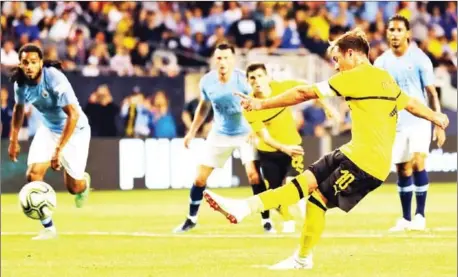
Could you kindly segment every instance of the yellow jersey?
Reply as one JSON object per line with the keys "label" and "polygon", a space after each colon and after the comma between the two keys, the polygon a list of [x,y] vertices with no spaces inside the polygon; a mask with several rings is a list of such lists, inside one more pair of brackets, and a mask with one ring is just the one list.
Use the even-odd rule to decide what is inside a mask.
{"label": "yellow jersey", "polygon": [[[244,112],[245,117],[252,127],[253,131],[258,132],[264,128],[266,128],[272,138],[283,144],[292,145],[301,145],[302,139],[296,127],[296,123],[293,116],[293,110],[289,107],[281,107],[283,108],[278,108],[263,110]],[[270,98],[279,95],[287,90],[300,85],[304,85],[305,83],[298,81],[288,80],[290,81],[273,81],[269,83],[271,90],[271,95],[267,96]],[[272,152],[278,151],[278,150],[270,146],[260,138],[257,147],[257,149],[261,151]]]}
{"label": "yellow jersey", "polygon": [[317,84],[316,89],[320,98],[330,96],[340,96],[344,97],[350,109],[350,114],[352,121],[352,138],[350,142],[340,147],[341,152],[343,153],[362,170],[382,181],[386,180],[390,170],[392,157],[392,149],[396,133],[397,112],[405,108],[408,102],[409,98],[400,88],[395,81],[387,71],[375,67],[369,64],[363,64],[351,70],[338,73],[329,79],[327,84]]}

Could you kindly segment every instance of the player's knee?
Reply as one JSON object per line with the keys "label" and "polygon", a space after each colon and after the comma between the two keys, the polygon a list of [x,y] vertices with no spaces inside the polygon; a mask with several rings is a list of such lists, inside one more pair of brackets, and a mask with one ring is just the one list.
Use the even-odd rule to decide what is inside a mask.
{"label": "player's knee", "polygon": [[86,189],[85,182],[81,180],[82,181],[78,181],[74,180],[73,181],[69,181],[66,185],[67,189],[70,194],[76,194],[81,193]]}
{"label": "player's knee", "polygon": [[194,184],[198,187],[205,187],[207,182],[207,178],[203,176],[198,176],[196,179]]}
{"label": "player's knee", "polygon": [[403,177],[408,177],[412,176],[413,172],[413,169],[411,164],[409,164],[405,163],[407,164],[398,165],[397,168],[398,175],[402,176]]}
{"label": "player's knee", "polygon": [[34,168],[28,170],[26,175],[27,179],[28,182],[37,181],[42,181],[44,177],[44,172],[38,170],[34,170],[36,169],[32,169]]}
{"label": "player's knee", "polygon": [[425,159],[423,155],[415,155],[413,158],[412,163],[412,167],[414,171],[421,171],[425,169]]}

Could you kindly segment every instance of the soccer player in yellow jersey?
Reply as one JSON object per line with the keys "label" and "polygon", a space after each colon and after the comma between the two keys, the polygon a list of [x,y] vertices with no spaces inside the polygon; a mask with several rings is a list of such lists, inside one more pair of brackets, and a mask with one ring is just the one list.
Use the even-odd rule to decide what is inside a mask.
{"label": "soccer player in yellow jersey", "polygon": [[336,206],[347,213],[370,192],[380,186],[389,174],[391,162],[392,149],[396,132],[397,112],[404,109],[414,115],[425,119],[444,129],[449,125],[447,116],[439,112],[435,112],[414,98],[410,98],[399,87],[387,71],[372,66],[368,60],[369,44],[364,33],[358,29],[346,33],[330,44],[329,51],[339,72],[326,81],[316,84],[295,87],[276,97],[261,100],[242,96],[242,106],[247,110],[267,109],[288,106],[312,99],[337,96],[344,97],[350,107],[352,122],[352,140],[319,160],[287,184],[275,190],[270,190],[245,200],[227,199],[210,191],[204,192],[204,197],[212,207],[223,214],[233,223],[239,223],[248,215],[283,205],[290,205],[309,195],[306,212],[306,218],[300,240],[299,249],[289,258],[271,267],[271,269],[311,269],[313,264],[311,251],[318,241],[324,229],[325,211]]}
{"label": "soccer player in yellow jersey", "polygon": [[[263,179],[270,189],[275,189],[281,186],[287,176],[292,178],[298,175],[304,171],[303,156],[304,152],[301,145],[302,139],[296,127],[292,111],[288,106],[274,109],[254,111],[245,111],[244,115],[251,126],[256,135],[256,144]],[[261,63],[255,63],[248,66],[246,72],[248,82],[252,89],[252,96],[258,99],[263,99],[276,96],[289,89],[306,83],[297,81],[271,81],[267,73],[265,65]],[[284,219],[282,233],[293,233],[295,230],[295,222],[289,211],[289,206],[281,206],[277,208]],[[263,218],[263,225],[273,226],[269,218],[267,223]],[[276,232],[272,228],[272,232]]]}

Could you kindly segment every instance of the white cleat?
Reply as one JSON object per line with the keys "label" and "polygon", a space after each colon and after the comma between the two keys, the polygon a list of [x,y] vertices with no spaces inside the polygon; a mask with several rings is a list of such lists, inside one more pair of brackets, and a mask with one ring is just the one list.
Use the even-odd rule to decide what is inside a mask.
{"label": "white cleat", "polygon": [[295,231],[296,222],[293,220],[289,220],[291,221],[285,221],[283,224],[282,234],[283,233],[294,233]]}
{"label": "white cleat", "polygon": [[312,254],[311,254],[305,258],[299,258],[296,251],[294,255],[276,264],[269,267],[268,269],[273,270],[285,270],[304,269],[312,269],[313,267],[313,259]]}
{"label": "white cleat", "polygon": [[32,238],[32,240],[47,240],[57,238],[57,233],[55,228],[46,228],[42,230],[41,230],[38,235]]}
{"label": "white cleat", "polygon": [[205,190],[203,193],[204,197],[209,204],[214,210],[219,212],[225,216],[231,223],[236,224],[241,222],[244,218],[250,214],[250,209],[247,201],[243,200],[228,199],[221,196],[209,190]]}
{"label": "white cleat", "polygon": [[389,229],[389,232],[401,232],[410,230],[411,222],[403,218],[399,218],[401,219],[398,219],[395,226]]}
{"label": "white cleat", "polygon": [[421,231],[427,230],[426,229],[426,221],[424,217],[420,214],[416,214],[410,225],[410,230]]}

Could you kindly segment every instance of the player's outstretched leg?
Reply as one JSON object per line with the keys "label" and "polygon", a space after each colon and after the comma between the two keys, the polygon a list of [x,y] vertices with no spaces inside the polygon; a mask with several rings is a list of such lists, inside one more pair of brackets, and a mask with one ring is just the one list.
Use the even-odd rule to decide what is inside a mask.
{"label": "player's outstretched leg", "polygon": [[[253,195],[257,195],[267,190],[266,184],[260,175],[260,165],[259,161],[254,161],[252,162],[248,162],[245,166],[246,171],[249,183],[253,191]],[[261,221],[264,231],[268,233],[276,233],[275,228],[274,230],[272,222],[270,219],[270,212],[269,210],[261,212]]]}
{"label": "player's outstretched leg", "polygon": [[[36,163],[30,165],[27,171],[27,182],[38,181],[43,181],[46,172],[50,165],[48,161],[47,163]],[[56,228],[53,223],[52,217],[50,217],[41,220],[41,223],[44,228],[38,235],[32,238],[34,240],[43,240],[52,239],[57,237],[57,233]]]}
{"label": "player's outstretched leg", "polygon": [[325,224],[325,213],[327,209],[322,197],[320,193],[316,190],[312,194],[308,200],[307,203],[305,220],[301,234],[299,249],[290,257],[268,268],[274,270],[303,269],[311,269],[313,266],[312,250],[319,240],[323,232]]}
{"label": "player's outstretched leg", "polygon": [[398,180],[398,190],[400,198],[402,209],[402,218],[398,219],[395,226],[389,229],[390,232],[396,232],[405,231],[410,229],[411,219],[411,206],[413,191],[414,189],[412,173],[412,166],[410,162],[405,163],[397,164]]}
{"label": "player's outstretched leg", "polygon": [[90,175],[86,172],[84,173],[82,178],[74,179],[66,170],[64,173],[64,181],[68,190],[71,194],[75,195],[75,205],[78,209],[79,208],[83,207],[89,196],[91,184],[91,180]]}
{"label": "player's outstretched leg", "polygon": [[189,213],[185,221],[173,230],[174,233],[179,233],[188,231],[194,228],[197,224],[197,216],[200,205],[203,198],[203,193],[206,187],[206,183],[211,173],[213,172],[214,168],[202,165],[198,168],[198,175],[190,191],[190,196]]}
{"label": "player's outstretched leg", "polygon": [[247,199],[239,200],[224,198],[209,190],[204,191],[204,197],[211,207],[225,216],[230,222],[235,224],[240,222],[249,215],[279,207],[280,205],[285,206],[289,206],[296,203],[301,199],[307,196],[309,193],[317,188],[316,180],[313,174],[308,170],[293,179],[292,181],[279,188],[272,190],[268,190],[260,194]]}
{"label": "player's outstretched leg", "polygon": [[411,223],[410,228],[412,230],[419,230],[417,231],[425,230],[426,226],[425,213],[425,208],[427,193],[429,186],[429,181],[428,174],[425,169],[424,161],[425,157],[424,154],[419,153],[415,153],[413,161],[413,179],[415,186],[416,205],[416,209],[415,216]]}

